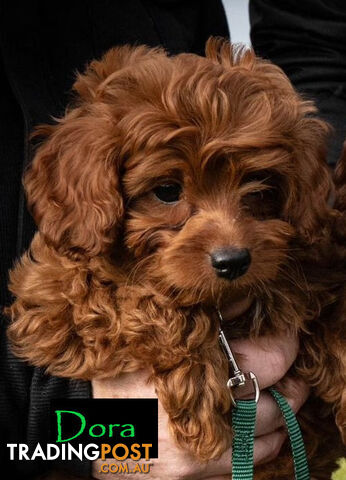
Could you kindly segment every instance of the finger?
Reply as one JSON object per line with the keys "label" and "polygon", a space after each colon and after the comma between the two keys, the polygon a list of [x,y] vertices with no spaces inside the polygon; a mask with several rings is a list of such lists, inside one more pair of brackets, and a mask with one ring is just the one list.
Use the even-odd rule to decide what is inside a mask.
{"label": "finger", "polygon": [[[254,463],[257,465],[268,462],[276,458],[287,436],[284,430],[279,429],[273,433],[256,438],[254,444]],[[203,474],[198,478],[206,479],[224,475],[230,474],[231,470],[231,461],[232,451],[228,450],[217,460],[210,461],[206,464],[206,468]]]}
{"label": "finger", "polygon": [[[272,433],[279,428],[285,426],[285,420],[276,402],[268,392],[261,392],[260,398],[258,403],[257,410],[255,433],[256,436],[260,436]],[[285,384],[286,388],[280,388],[281,393],[284,395],[288,403],[296,414],[308,398],[310,389],[305,383],[305,382],[299,379],[290,379],[285,380]]]}
{"label": "finger", "polygon": [[222,478],[222,476],[230,477],[232,469],[232,449],[228,449],[227,451],[223,453],[221,457],[217,460],[212,460],[208,461],[205,465],[205,469],[203,473],[199,475],[198,480],[205,479],[213,479],[218,477]]}
{"label": "finger", "polygon": [[221,312],[222,314],[223,320],[227,322],[241,315],[249,309],[253,300],[253,297],[248,296],[250,297],[244,297],[237,300],[234,300],[228,304],[223,307]]}
{"label": "finger", "polygon": [[302,378],[298,378],[287,375],[276,384],[275,387],[286,399],[295,413],[300,409],[307,399],[310,393],[310,388],[305,382]]}
{"label": "finger", "polygon": [[287,436],[286,432],[283,430],[278,430],[270,434],[259,437],[255,439],[254,448],[254,464],[258,465],[269,462],[277,457],[285,440]]}
{"label": "finger", "polygon": [[261,390],[278,382],[287,372],[293,363],[297,355],[299,345],[297,337],[295,335],[287,333],[287,335],[258,337],[254,340],[249,339],[233,340],[230,343],[231,347],[235,353],[239,365],[242,370],[254,372],[257,377]]}
{"label": "finger", "polygon": [[255,430],[255,436],[258,437],[272,433],[279,428],[284,426],[284,420],[280,410],[274,399],[273,399],[269,393],[265,392],[261,392],[261,395],[258,403],[257,410]]}

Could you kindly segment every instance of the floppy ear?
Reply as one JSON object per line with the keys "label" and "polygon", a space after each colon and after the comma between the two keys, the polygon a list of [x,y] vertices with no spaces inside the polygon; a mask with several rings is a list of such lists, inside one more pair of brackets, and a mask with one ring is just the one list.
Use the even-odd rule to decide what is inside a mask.
{"label": "floppy ear", "polygon": [[30,170],[25,174],[24,182],[29,206],[40,231],[49,243],[64,253],[84,253],[88,255],[95,255],[103,251],[113,242],[116,228],[121,220],[123,212],[123,203],[121,195],[118,174],[119,166],[116,161],[117,149],[116,129],[102,104],[95,104],[87,107],[80,107],[70,112],[55,126],[44,126],[37,129],[37,134],[47,136],[46,140],[38,149]]}
{"label": "floppy ear", "polygon": [[120,163],[116,146],[121,146],[116,123],[119,119],[119,102],[124,100],[124,93],[128,92],[132,81],[126,73],[128,67],[150,58],[153,54],[164,55],[160,49],[154,51],[145,46],[137,47],[123,46],[111,50],[104,55],[102,59],[91,62],[84,74],[79,74],[73,88],[77,94],[76,105],[54,126],[43,126],[37,129],[35,136],[43,136],[47,139],[38,149],[31,168],[25,176],[25,185],[29,206],[41,232],[49,242],[57,248],[66,252],[84,253],[88,255],[96,255],[104,251],[113,243],[117,227],[121,221],[123,213],[123,203],[120,190],[119,177]]}
{"label": "floppy ear", "polygon": [[292,173],[288,179],[289,183],[288,188],[289,194],[286,206],[285,214],[289,222],[294,225],[299,236],[302,241],[309,244],[313,243],[323,236],[323,230],[327,225],[331,217],[331,209],[327,203],[333,187],[326,160],[327,135],[329,131],[329,126],[321,120],[308,115],[316,110],[310,102],[301,102],[300,107],[305,109],[305,115],[297,122],[292,144],[294,160]]}
{"label": "floppy ear", "polygon": [[119,160],[117,160],[117,148],[116,107],[114,99],[105,101],[104,96],[107,91],[107,84],[125,67],[145,57],[150,51],[146,47],[133,48],[126,46],[109,50],[102,59],[91,62],[84,74],[79,74],[73,88],[77,94],[76,107],[72,109],[54,126],[40,126],[34,136],[45,137],[45,141],[38,149],[30,170],[26,173],[24,181],[29,207],[40,230],[48,242],[60,250],[83,253],[94,255],[104,251],[114,240],[115,231],[121,220],[123,212],[123,206],[119,182]]}

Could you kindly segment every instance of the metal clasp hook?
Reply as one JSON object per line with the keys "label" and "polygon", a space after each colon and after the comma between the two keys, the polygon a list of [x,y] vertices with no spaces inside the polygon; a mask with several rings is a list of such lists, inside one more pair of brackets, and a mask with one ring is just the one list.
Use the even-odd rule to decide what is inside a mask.
{"label": "metal clasp hook", "polygon": [[218,308],[217,311],[220,320],[219,331],[219,340],[221,347],[227,358],[230,364],[233,371],[233,376],[228,379],[227,384],[228,389],[229,387],[232,402],[235,407],[236,405],[236,401],[233,395],[232,389],[245,386],[249,380],[252,382],[254,389],[255,401],[258,402],[260,394],[260,390],[258,382],[256,375],[252,372],[245,373],[241,371],[236,361],[232,351],[226,338],[221,326],[223,322],[223,318]]}

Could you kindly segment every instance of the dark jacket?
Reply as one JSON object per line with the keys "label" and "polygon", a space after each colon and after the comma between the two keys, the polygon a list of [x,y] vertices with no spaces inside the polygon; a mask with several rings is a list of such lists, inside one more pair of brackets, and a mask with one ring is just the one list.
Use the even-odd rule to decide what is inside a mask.
{"label": "dark jacket", "polygon": [[[189,52],[203,54],[206,41],[210,35],[229,36],[224,11],[220,0],[128,0],[124,1],[106,0],[61,0],[57,2],[41,0],[24,1],[8,0],[0,4],[0,76],[2,84],[0,110],[0,256],[1,274],[0,305],[10,303],[10,296],[6,288],[8,271],[15,259],[28,247],[36,227],[26,209],[21,182],[22,173],[32,157],[27,139],[35,124],[51,122],[51,116],[58,116],[62,114],[70,98],[69,93],[77,70],[83,70],[86,63],[102,54],[112,46],[128,43],[132,44],[163,45],[170,53]],[[49,420],[49,399],[60,397],[86,397],[91,395],[89,383],[71,381],[45,375],[43,371],[26,365],[11,355],[7,344],[5,332],[6,323],[3,317],[0,335],[0,443],[26,443],[33,445],[47,441]],[[18,475],[21,479],[42,473],[48,462],[41,465],[23,461],[14,466],[11,462],[11,479]],[[81,474],[88,475],[89,464],[77,462],[69,464],[69,468]],[[3,458],[0,464],[3,473],[6,466]],[[5,459],[9,455],[5,448]]]}
{"label": "dark jacket", "polygon": [[322,117],[328,121],[334,129],[329,148],[328,163],[334,166],[340,156],[343,142],[346,136],[346,0],[250,0],[251,41],[257,54],[272,61],[283,69],[297,89],[307,97],[315,101]]}

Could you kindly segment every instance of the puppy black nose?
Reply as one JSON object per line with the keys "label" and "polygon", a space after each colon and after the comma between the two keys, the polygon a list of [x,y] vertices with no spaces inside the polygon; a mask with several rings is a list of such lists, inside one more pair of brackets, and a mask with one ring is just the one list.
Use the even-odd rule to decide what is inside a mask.
{"label": "puppy black nose", "polygon": [[249,267],[251,262],[251,256],[249,250],[244,248],[222,248],[215,251],[211,253],[211,262],[218,276],[226,279],[233,280],[245,274]]}

